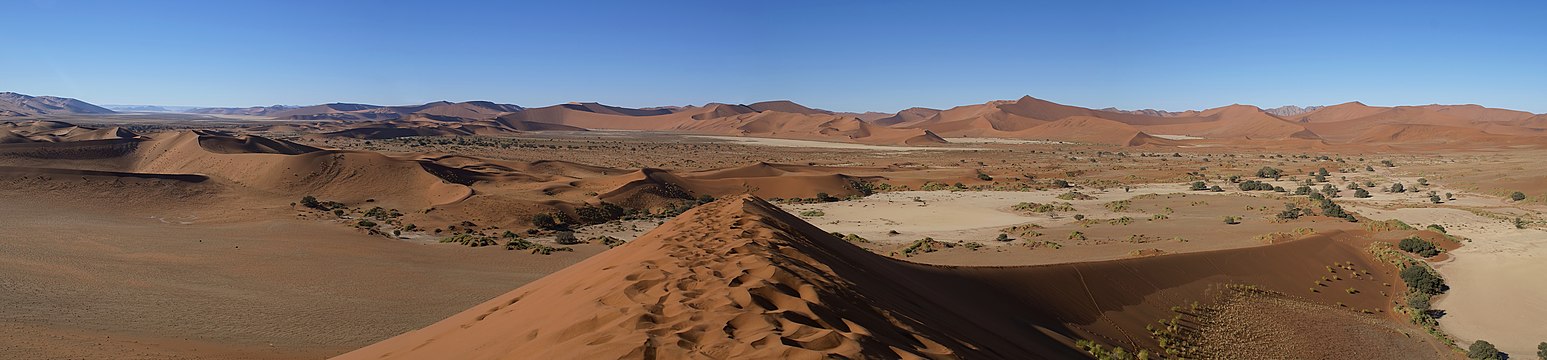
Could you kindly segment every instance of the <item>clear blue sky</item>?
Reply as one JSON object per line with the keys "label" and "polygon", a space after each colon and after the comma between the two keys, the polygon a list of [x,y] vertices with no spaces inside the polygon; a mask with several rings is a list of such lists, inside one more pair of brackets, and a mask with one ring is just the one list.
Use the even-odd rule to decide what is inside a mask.
{"label": "clear blue sky", "polygon": [[1547,113],[1547,2],[1205,1],[1087,1],[976,3],[953,1],[540,2],[360,1],[1,1],[0,91],[73,97],[96,103],[227,106],[345,102],[404,104],[441,100],[487,100],[533,106],[585,100],[634,107],[789,99],[811,106],[844,111],[895,111],[912,105],[939,108],[1028,95],[1079,106],[1184,110],[1240,103],[1264,106],[1330,104],[1358,100],[1375,106],[1461,102]]}

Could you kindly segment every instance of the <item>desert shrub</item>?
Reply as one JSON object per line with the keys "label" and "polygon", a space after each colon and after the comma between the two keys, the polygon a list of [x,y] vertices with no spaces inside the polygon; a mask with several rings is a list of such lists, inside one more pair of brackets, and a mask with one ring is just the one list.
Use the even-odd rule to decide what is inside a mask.
{"label": "desert shrub", "polygon": [[1442,294],[1447,288],[1442,278],[1435,274],[1428,267],[1419,265],[1413,265],[1405,268],[1401,271],[1400,275],[1410,292],[1422,293],[1432,295]]}
{"label": "desert shrub", "polygon": [[803,217],[820,217],[825,216],[825,211],[818,209],[813,210],[800,211],[799,215]]}
{"label": "desert shrub", "polygon": [[1354,190],[1354,196],[1357,198],[1369,198],[1373,196],[1366,190],[1362,188],[1358,188]]}
{"label": "desert shrub", "polygon": [[1426,229],[1444,234],[1445,233],[1447,233],[1447,231],[1442,225],[1436,224],[1431,224],[1426,227]]}
{"label": "desert shrub", "polygon": [[572,231],[560,231],[555,233],[555,242],[562,245],[572,245],[581,243],[581,242]]}
{"label": "desert shrub", "polygon": [[1397,245],[1397,249],[1401,249],[1405,252],[1417,253],[1417,255],[1429,258],[1429,256],[1440,255],[1440,249],[1435,248],[1433,243],[1429,243],[1428,239],[1419,238],[1419,236],[1413,236],[1401,240]]}
{"label": "desert shrub", "polygon": [[554,229],[559,228],[560,225],[555,215],[551,213],[541,213],[532,215],[531,220],[534,227],[545,229]]}
{"label": "desert shrub", "polygon": [[1425,178],[1420,178],[1415,181],[1420,185],[1425,186],[1429,185],[1429,181]]}
{"label": "desert shrub", "polygon": [[856,234],[852,234],[843,235],[841,238],[846,241],[853,243],[869,243],[870,241]]}
{"label": "desert shrub", "polygon": [[1087,239],[1086,235],[1079,231],[1074,231],[1069,235],[1068,239],[1072,241],[1082,241]]}
{"label": "desert shrub", "polygon": [[480,234],[470,233],[461,233],[446,238],[442,238],[439,242],[444,243],[455,243],[472,247],[478,247],[496,245],[497,241],[492,237],[484,236]]}
{"label": "desert shrub", "polygon": [[356,226],[363,228],[373,228],[377,226],[377,223],[374,222],[367,219],[362,219],[357,222]]}
{"label": "desert shrub", "polygon": [[1263,167],[1256,172],[1256,176],[1260,178],[1272,178],[1276,179],[1282,176],[1283,172],[1279,169],[1271,167]]}
{"label": "desert shrub", "polygon": [[1052,185],[1057,188],[1066,188],[1071,187],[1071,185],[1068,181],[1061,179],[1056,179],[1052,181]]}
{"label": "desert shrub", "polygon": [[1075,210],[1071,203],[1064,202],[1057,202],[1046,204],[1031,202],[1022,202],[1012,206],[1012,210],[1026,212],[1044,213],[1051,212],[1060,211],[1062,212]]}
{"label": "desert shrub", "polygon": [[1429,198],[1429,199],[1432,203],[1437,204],[1442,203],[1442,198],[1435,194],[1431,194]]}
{"label": "desert shrub", "polygon": [[1312,193],[1311,187],[1307,186],[1300,186],[1295,189],[1294,195],[1308,195]]}
{"label": "desert shrub", "polygon": [[310,195],[306,195],[300,200],[300,204],[304,206],[309,208],[313,208],[322,209],[321,204],[316,197]]}
{"label": "desert shrub", "polygon": [[716,199],[712,195],[704,194],[696,198],[697,204],[706,204],[714,201]]}
{"label": "desert shrub", "polygon": [[1128,210],[1131,204],[1131,200],[1118,200],[1120,201],[1115,201],[1104,204],[1104,207],[1111,211],[1116,212],[1120,212]]}
{"label": "desert shrub", "polygon": [[1400,183],[1394,183],[1389,189],[1390,192],[1395,193],[1401,193],[1405,191],[1405,187]]}
{"label": "desert shrub", "polygon": [[1260,190],[1265,191],[1270,191],[1274,190],[1274,186],[1268,183],[1252,180],[1242,181],[1238,186],[1241,191],[1256,191]]}
{"label": "desert shrub", "polygon": [[1514,201],[1522,201],[1526,199],[1526,195],[1522,192],[1516,191],[1517,192],[1513,192],[1510,196],[1510,199]]}
{"label": "desert shrub", "polygon": [[1207,190],[1208,188],[1205,182],[1201,181],[1194,181],[1190,186],[1190,190],[1197,191]]}
{"label": "desert shrub", "polygon": [[1388,167],[1395,167],[1394,163],[1392,161],[1388,160],[1381,160],[1380,162],[1383,166]]}
{"label": "desert shrub", "polygon": [[993,179],[994,178],[987,174],[982,172],[978,172],[977,177],[979,179],[983,181],[992,181]]}
{"label": "desert shrub", "polygon": [[1277,219],[1282,220],[1289,220],[1298,219],[1304,212],[1304,210],[1300,208],[1293,203],[1285,203],[1285,209],[1276,215]]}
{"label": "desert shrub", "polygon": [[1478,340],[1470,345],[1467,352],[1468,359],[1479,360],[1500,360],[1504,359],[1504,355],[1492,344],[1484,340]]}
{"label": "desert shrub", "polygon": [[1010,241],[1012,240],[1008,235],[1008,234],[1003,233],[998,234],[998,235],[995,240],[997,241],[1004,242]]}
{"label": "desert shrub", "polygon": [[600,236],[591,238],[588,242],[593,242],[602,244],[611,248],[621,245],[626,241],[610,236],[604,236]]}
{"label": "desert shrub", "polygon": [[1235,224],[1239,224],[1241,219],[1239,216],[1224,216],[1222,221],[1226,224],[1234,225]]}
{"label": "desert shrub", "polygon": [[818,202],[835,202],[841,200],[841,199],[832,196],[824,192],[820,192],[815,195]]}
{"label": "desert shrub", "polygon": [[1538,345],[1537,350],[1538,348],[1537,355],[1540,360],[1547,360],[1547,342],[1543,342]]}
{"label": "desert shrub", "polygon": [[1078,192],[1079,191],[1070,191],[1070,192],[1058,195],[1059,196],[1055,197],[1061,200],[1091,200],[1096,199],[1096,197]]}

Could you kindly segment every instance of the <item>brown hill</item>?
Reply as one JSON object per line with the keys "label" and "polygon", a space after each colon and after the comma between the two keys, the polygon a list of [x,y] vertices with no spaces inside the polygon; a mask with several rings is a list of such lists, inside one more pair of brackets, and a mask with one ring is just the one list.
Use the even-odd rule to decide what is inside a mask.
{"label": "brown hill", "polygon": [[756,111],[772,111],[803,114],[826,114],[830,115],[835,113],[830,111],[815,109],[804,106],[788,100],[778,100],[774,101],[767,101],[754,103],[746,106]]}
{"label": "brown hill", "polygon": [[1203,111],[1154,116],[1137,113],[1112,112],[1065,105],[1026,96],[1014,101],[999,101],[978,105],[961,106],[940,112],[926,119],[907,122],[898,121],[894,127],[902,127],[927,129],[946,137],[995,137],[1018,138],[1038,135],[1026,130],[1055,121],[1076,117],[1103,119],[1128,125],[1148,134],[1182,135],[1207,138],[1230,139],[1315,139],[1316,135],[1311,131],[1254,107],[1237,105]]}
{"label": "brown hill", "polygon": [[1014,132],[1014,137],[1021,138],[1116,145],[1125,146],[1136,146],[1156,142],[1167,142],[1162,139],[1155,138],[1140,131],[1135,127],[1115,121],[1085,116],[1075,116],[1061,119],[1018,132]]}
{"label": "brown hill", "polygon": [[[859,249],[755,197],[732,197],[694,209],[641,237],[430,326],[342,355],[337,359],[430,358],[988,358],[1057,359],[1086,357],[1072,345],[1081,339],[1159,354],[1160,343],[1149,335],[1157,322],[1175,319],[1189,326],[1179,332],[1191,345],[1175,356],[1200,357],[1284,356],[1294,358],[1445,358],[1451,355],[1444,346],[1391,316],[1362,314],[1348,309],[1382,309],[1391,301],[1381,283],[1397,281],[1385,264],[1367,258],[1355,233],[1338,233],[1254,248],[1086,263],[1027,267],[941,267],[902,262]],[[1303,291],[1335,264],[1351,273],[1374,270],[1348,282],[1362,287],[1359,293]],[[1258,336],[1217,338],[1215,334],[1230,334],[1236,324],[1248,324]],[[1320,331],[1300,331],[1309,322]],[[1290,289],[1308,297],[1285,295]]]}
{"label": "brown hill", "polygon": [[114,111],[82,101],[74,99],[49,96],[32,96],[11,92],[0,92],[0,116],[27,116],[50,115],[87,114],[112,114]]}
{"label": "brown hill", "polygon": [[884,126],[897,126],[906,127],[906,125],[918,123],[928,119],[940,113],[942,110],[916,107],[903,110],[895,114],[885,117],[876,119],[870,122]]}

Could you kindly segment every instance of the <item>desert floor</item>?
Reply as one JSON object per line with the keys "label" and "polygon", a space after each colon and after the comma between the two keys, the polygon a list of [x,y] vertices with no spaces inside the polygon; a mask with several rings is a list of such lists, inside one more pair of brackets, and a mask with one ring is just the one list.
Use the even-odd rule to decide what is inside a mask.
{"label": "desert floor", "polygon": [[601,246],[578,246],[576,252],[544,256],[395,240],[366,235],[335,224],[267,216],[245,220],[203,210],[138,208],[131,204],[65,204],[45,198],[7,196],[0,210],[6,229],[0,234],[0,309],[0,354],[14,358],[320,358],[344,352],[426,325],[606,249]]}

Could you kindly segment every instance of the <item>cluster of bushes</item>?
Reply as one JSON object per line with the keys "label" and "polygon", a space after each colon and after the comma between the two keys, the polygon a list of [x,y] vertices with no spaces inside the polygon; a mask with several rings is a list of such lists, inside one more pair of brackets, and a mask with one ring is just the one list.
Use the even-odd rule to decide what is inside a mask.
{"label": "cluster of bushes", "polygon": [[820,217],[825,216],[825,211],[818,209],[814,210],[808,210],[799,212],[800,217]]}
{"label": "cluster of bushes", "polygon": [[588,242],[593,242],[602,244],[611,248],[621,245],[626,242],[611,236],[603,236],[594,237],[588,240]]}
{"label": "cluster of bushes", "polygon": [[1248,180],[1242,182],[1238,185],[1240,190],[1245,191],[1272,191],[1276,188],[1271,184],[1254,180]]}
{"label": "cluster of bushes", "polygon": [[473,233],[462,233],[440,239],[440,243],[456,243],[472,247],[477,247],[497,245],[497,239],[491,237]]}
{"label": "cluster of bushes", "polygon": [[1285,209],[1276,215],[1277,219],[1282,220],[1290,220],[1297,219],[1303,215],[1310,215],[1307,211],[1299,207],[1293,203],[1285,203]]}
{"label": "cluster of bushes", "polygon": [[1063,194],[1058,195],[1056,198],[1063,200],[1091,200],[1096,199],[1096,197],[1078,192],[1079,191],[1070,191],[1070,192]]}
{"label": "cluster of bushes", "polygon": [[1064,212],[1073,211],[1075,210],[1071,203],[1063,202],[1056,202],[1045,204],[1033,202],[1022,202],[1012,206],[1012,210],[1024,212],[1046,213],[1055,211]]}
{"label": "cluster of bushes", "polygon": [[1439,249],[1431,242],[1415,236],[1403,239],[1399,242],[1398,246],[1401,250],[1419,255],[1426,258],[1435,256],[1440,253]]}
{"label": "cluster of bushes", "polygon": [[300,200],[299,204],[306,207],[324,211],[326,211],[344,208],[346,206],[340,202],[332,201],[319,201],[315,196],[307,195]]}
{"label": "cluster of bushes", "polygon": [[1329,198],[1318,193],[1313,193],[1310,197],[1312,201],[1316,202],[1320,208],[1323,216],[1338,218],[1342,218],[1350,222],[1358,222],[1358,219],[1351,213],[1346,212],[1341,206],[1336,204]]}

